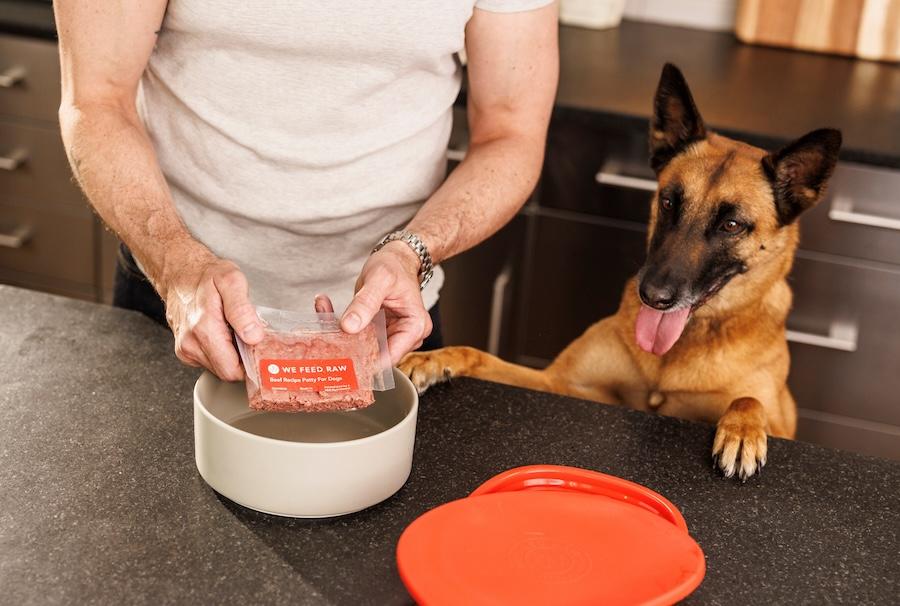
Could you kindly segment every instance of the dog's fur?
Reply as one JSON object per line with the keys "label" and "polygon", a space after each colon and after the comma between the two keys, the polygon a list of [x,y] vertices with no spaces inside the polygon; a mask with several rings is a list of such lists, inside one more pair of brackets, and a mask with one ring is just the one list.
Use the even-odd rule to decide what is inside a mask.
{"label": "dog's fur", "polygon": [[[790,363],[784,325],[793,298],[786,280],[798,241],[797,216],[820,200],[837,159],[841,134],[834,130],[817,130],[773,153],[707,131],[679,69],[666,64],[656,93],[650,137],[651,164],[660,181],[649,222],[647,261],[638,276],[628,281],[617,313],[591,326],[543,371],[515,365],[470,347],[447,347],[437,351],[409,354],[399,365],[421,392],[435,383],[457,375],[473,377],[684,418],[718,423],[712,453],[726,476],[750,477],[766,463],[767,434],[792,439],[796,426],[796,407],[786,383]],[[678,342],[662,355],[645,352],[636,342],[635,325],[642,302],[665,310],[690,307],[693,311]]]}

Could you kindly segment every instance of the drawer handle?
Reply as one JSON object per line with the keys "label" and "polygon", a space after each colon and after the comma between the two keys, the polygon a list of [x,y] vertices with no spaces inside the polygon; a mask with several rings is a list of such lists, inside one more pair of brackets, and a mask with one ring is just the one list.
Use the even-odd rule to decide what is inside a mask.
{"label": "drawer handle", "polygon": [[448,161],[462,162],[466,156],[467,150],[463,149],[455,149],[449,148],[446,152],[446,157]]}
{"label": "drawer handle", "polygon": [[860,213],[853,210],[853,199],[842,196],[835,196],[830,207],[828,215],[831,220],[855,224],[871,226],[900,231],[900,219],[886,217],[864,213]]}
{"label": "drawer handle", "polygon": [[0,73],[0,88],[10,88],[25,80],[26,72],[24,67],[20,66],[13,66]]}
{"label": "drawer handle", "polygon": [[29,226],[24,224],[15,226],[9,232],[0,232],[0,247],[15,249],[22,248],[32,234],[32,228]]}
{"label": "drawer handle", "polygon": [[805,344],[830,349],[848,352],[855,352],[857,349],[857,342],[858,330],[856,325],[842,322],[833,322],[830,327],[829,334],[825,336],[817,334],[791,330],[786,331],[787,340],[791,342]]}
{"label": "drawer handle", "polygon": [[11,171],[15,170],[24,163],[28,156],[27,150],[23,148],[16,148],[8,154],[4,156],[0,156],[0,169]]}
{"label": "drawer handle", "polygon": [[505,304],[506,292],[511,279],[512,268],[507,264],[503,269],[496,277],[493,284],[490,313],[487,348],[488,352],[494,355],[499,355],[503,315]]}
{"label": "drawer handle", "polygon": [[628,176],[608,169],[609,165],[604,165],[595,177],[598,184],[609,185],[642,191],[655,192],[657,189],[657,182],[652,179]]}

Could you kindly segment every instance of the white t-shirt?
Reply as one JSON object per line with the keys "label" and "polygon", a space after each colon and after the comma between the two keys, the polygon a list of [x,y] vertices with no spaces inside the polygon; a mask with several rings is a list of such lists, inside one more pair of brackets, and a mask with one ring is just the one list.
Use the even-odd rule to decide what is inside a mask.
{"label": "white t-shirt", "polygon": [[[442,182],[446,169],[445,153],[452,122],[452,106],[460,88],[461,68],[454,54],[464,48],[464,29],[475,7],[500,13],[529,10],[549,4],[551,0],[412,0],[319,2],[306,0],[283,0],[261,3],[238,0],[171,0],[138,94],[138,108],[151,136],[178,211],[191,233],[219,256],[236,262],[247,275],[255,304],[310,311],[315,293],[328,293],[341,311],[352,297],[355,281],[372,247],[385,234],[403,226]],[[422,295],[427,308],[436,303],[443,275],[439,270]]]}

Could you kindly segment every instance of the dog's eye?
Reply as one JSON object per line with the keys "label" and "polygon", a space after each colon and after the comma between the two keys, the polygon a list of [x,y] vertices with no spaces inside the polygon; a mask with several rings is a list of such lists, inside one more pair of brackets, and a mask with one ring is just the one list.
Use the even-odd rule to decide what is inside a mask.
{"label": "dog's eye", "polygon": [[670,210],[674,207],[674,203],[672,201],[669,197],[665,197],[661,198],[660,203],[661,207],[665,210]]}
{"label": "dog's eye", "polygon": [[743,230],[744,226],[736,221],[734,220],[726,220],[721,224],[720,229],[724,232],[730,234],[735,234],[739,233]]}

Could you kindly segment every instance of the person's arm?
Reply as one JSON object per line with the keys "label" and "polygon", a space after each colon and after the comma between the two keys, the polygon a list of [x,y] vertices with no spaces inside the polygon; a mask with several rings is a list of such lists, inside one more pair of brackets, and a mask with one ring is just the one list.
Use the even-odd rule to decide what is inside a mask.
{"label": "person's arm", "polygon": [[[468,60],[468,116],[471,141],[465,158],[405,228],[421,237],[436,264],[475,245],[495,232],[512,218],[533,191],[541,171],[547,130],[557,86],[558,76],[557,7],[555,3],[541,9],[515,13],[493,13],[476,8],[466,28],[466,48]],[[361,273],[356,296],[343,316],[342,326],[350,332],[357,332],[383,305],[389,316],[389,346],[394,363],[409,351],[418,347],[432,328],[422,302],[417,279],[418,259],[405,242],[391,242],[369,258]]]}
{"label": "person's arm", "polygon": [[167,0],[115,3],[105,0],[55,0],[54,7],[59,38],[62,73],[62,99],[59,112],[63,141],[75,176],[94,209],[132,251],[166,304],[167,318],[175,336],[176,355],[185,363],[210,369],[223,379],[234,380],[242,377],[241,367],[230,336],[229,322],[245,341],[256,342],[262,338],[262,328],[249,301],[247,281],[234,264],[219,259],[192,237],[177,214],[151,142],[136,112],[135,99],[138,83],[149,59],[166,9]]}

